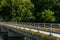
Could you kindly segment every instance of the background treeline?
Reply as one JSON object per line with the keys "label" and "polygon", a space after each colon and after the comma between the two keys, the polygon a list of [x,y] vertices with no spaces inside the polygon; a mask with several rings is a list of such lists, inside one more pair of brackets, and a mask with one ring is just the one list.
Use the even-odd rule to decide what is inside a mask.
{"label": "background treeline", "polygon": [[0,0],[0,21],[14,21],[17,22],[15,21],[20,22],[60,22],[60,0]]}

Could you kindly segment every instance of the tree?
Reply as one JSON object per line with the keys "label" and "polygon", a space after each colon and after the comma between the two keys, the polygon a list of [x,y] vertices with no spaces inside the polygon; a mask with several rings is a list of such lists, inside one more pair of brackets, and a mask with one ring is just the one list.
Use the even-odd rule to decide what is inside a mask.
{"label": "tree", "polygon": [[42,11],[46,9],[50,9],[59,2],[57,1],[59,0],[32,0],[33,4],[34,2],[35,10],[38,12]]}
{"label": "tree", "polygon": [[39,21],[42,22],[55,22],[54,12],[53,12],[48,9],[49,10],[45,10],[40,13],[37,14],[38,18],[39,16]]}
{"label": "tree", "polygon": [[[0,17],[4,18],[3,19],[3,20],[8,21],[27,21],[25,20],[30,19],[34,19],[32,11],[33,11],[34,6],[31,2],[31,0],[1,0],[0,4],[1,2],[0,7]],[[32,20],[28,20],[30,21]],[[26,18],[27,18],[28,19],[26,19]]]}
{"label": "tree", "polygon": [[[13,0],[13,3],[12,3],[14,7],[15,7],[17,8],[12,8],[16,11],[14,12],[13,15],[14,13],[16,14],[15,18],[16,20],[16,18],[20,21],[26,21],[28,19],[29,19],[29,16],[31,20],[33,15],[32,13],[34,6],[31,2],[31,0]],[[18,8],[17,9],[17,10],[14,9]],[[16,13],[15,12],[17,12],[17,14]],[[26,18],[27,18],[27,19],[26,19]]]}
{"label": "tree", "polygon": [[9,0],[1,0],[0,5],[0,17],[4,19],[2,20],[8,21],[6,20],[11,20],[9,19],[10,15],[10,11],[11,7],[10,9],[11,1]]}
{"label": "tree", "polygon": [[[35,16],[38,14],[36,13],[41,13],[42,11],[50,9],[52,11],[54,11],[54,17],[56,13],[57,15],[56,11],[53,10],[57,9],[56,5],[57,6],[56,4],[58,3],[58,0],[31,0],[35,7],[34,8],[34,15],[36,19],[36,22],[39,22],[39,17]],[[41,16],[41,15],[40,14],[40,16]]]}
{"label": "tree", "polygon": [[54,5],[51,9],[55,12],[55,16],[57,20],[56,21],[56,22],[60,22],[60,1],[58,1],[55,6]]}
{"label": "tree", "polygon": [[[59,22],[60,20],[59,16],[60,18],[60,1],[56,0],[0,0],[0,19],[7,21],[17,21],[21,22],[19,21],[24,22]],[[51,14],[51,15],[50,16],[50,14]],[[46,15],[47,15],[47,16],[46,17]],[[57,19],[57,20],[56,21],[56,19]]]}

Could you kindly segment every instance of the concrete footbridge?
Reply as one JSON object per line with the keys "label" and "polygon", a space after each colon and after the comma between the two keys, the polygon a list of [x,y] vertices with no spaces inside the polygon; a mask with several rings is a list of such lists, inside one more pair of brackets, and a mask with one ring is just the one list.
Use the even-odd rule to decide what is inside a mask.
{"label": "concrete footbridge", "polygon": [[[49,40],[49,36],[50,38],[51,36],[52,40],[60,40],[60,24],[58,23],[32,23],[20,22],[0,22],[0,32],[8,32],[8,37],[13,36],[24,36],[30,38],[32,40],[45,40],[45,39]],[[15,33],[10,33],[13,32]],[[47,37],[48,37],[48,38],[47,39]]]}

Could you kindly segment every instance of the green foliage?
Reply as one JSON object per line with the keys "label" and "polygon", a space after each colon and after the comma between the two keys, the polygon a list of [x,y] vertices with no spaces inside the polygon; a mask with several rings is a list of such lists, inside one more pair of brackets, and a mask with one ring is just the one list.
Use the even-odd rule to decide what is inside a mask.
{"label": "green foliage", "polygon": [[[51,18],[50,17],[48,18],[49,20],[46,20],[46,21],[42,20],[43,18],[41,18],[41,14],[43,15],[41,12],[44,12],[44,10],[47,10],[50,9],[51,11],[54,11],[54,16],[56,16],[56,18],[58,18],[58,15],[55,14],[60,14],[56,12],[59,12],[59,9],[60,7],[57,7],[57,4],[60,3],[58,0],[32,0],[33,3],[34,3],[35,6],[35,9],[34,12],[35,14],[34,14],[37,22],[42,22],[43,21],[43,22],[46,22],[47,21],[47,22],[51,22],[49,21]],[[54,21],[55,17],[52,18]],[[55,21],[56,22],[57,20]],[[48,14],[47,15],[48,15]],[[60,16],[60,15],[59,15]],[[52,22],[52,21],[51,21]]]}
{"label": "green foliage", "polygon": [[53,12],[48,9],[49,10],[45,10],[39,15],[41,15],[40,20],[43,22],[55,22],[55,17],[53,16],[54,14],[54,12]]}
{"label": "green foliage", "polygon": [[[0,0],[0,18],[5,21],[16,21],[21,22],[19,21],[24,22],[59,22],[60,20],[59,16],[60,18],[60,1],[56,0]],[[56,19],[57,17],[57,21]]]}
{"label": "green foliage", "polygon": [[[31,18],[29,19],[33,19],[30,17],[32,17],[32,13],[34,6],[31,2],[30,0],[12,0],[12,4],[13,8],[12,11],[13,9],[12,13],[14,17],[12,17],[16,19],[14,20],[21,21],[25,21],[30,18],[29,17]],[[14,14],[15,14],[15,15],[14,16]],[[28,19],[26,19],[26,18],[27,18]],[[31,20],[29,20],[29,21],[30,21]]]}

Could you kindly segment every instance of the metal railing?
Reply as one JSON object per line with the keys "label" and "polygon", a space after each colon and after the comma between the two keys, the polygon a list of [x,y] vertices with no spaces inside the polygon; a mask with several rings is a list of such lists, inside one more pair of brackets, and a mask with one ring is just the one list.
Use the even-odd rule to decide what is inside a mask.
{"label": "metal railing", "polygon": [[[46,28],[49,28],[50,30],[49,31],[51,36],[52,31],[53,32],[52,28],[58,28],[59,29],[60,28],[60,24],[58,23],[33,23],[21,22],[0,22],[0,24],[7,24],[14,25],[18,25],[24,27],[24,28],[29,27],[31,29],[34,28],[32,29],[37,29],[39,33],[40,27]],[[31,28],[31,27],[32,27],[33,28]]]}

